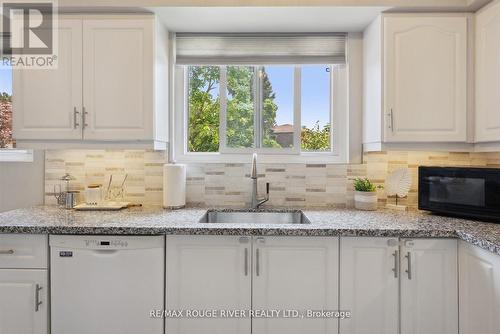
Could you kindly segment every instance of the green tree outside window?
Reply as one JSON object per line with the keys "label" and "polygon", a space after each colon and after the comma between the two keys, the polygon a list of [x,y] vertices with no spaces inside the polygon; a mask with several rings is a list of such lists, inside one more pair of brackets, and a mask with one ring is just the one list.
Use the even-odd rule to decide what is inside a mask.
{"label": "green tree outside window", "polygon": [[[220,100],[219,89],[221,68],[217,66],[188,66],[189,94],[189,105],[188,148],[189,152],[218,152],[220,140],[219,135]],[[254,85],[255,68],[248,66],[228,66],[226,74],[227,84],[227,109],[226,116],[227,120],[226,133],[227,146],[233,148],[254,148],[254,114],[255,106]],[[281,148],[272,129],[277,126],[276,119],[278,107],[275,101],[276,95],[272,88],[272,84],[263,67],[260,72],[262,89],[262,127],[263,131],[262,146],[269,148]],[[325,151],[330,150],[331,127],[328,123],[322,129],[317,121],[316,125],[310,128],[303,126],[301,130],[301,149],[307,151]]]}

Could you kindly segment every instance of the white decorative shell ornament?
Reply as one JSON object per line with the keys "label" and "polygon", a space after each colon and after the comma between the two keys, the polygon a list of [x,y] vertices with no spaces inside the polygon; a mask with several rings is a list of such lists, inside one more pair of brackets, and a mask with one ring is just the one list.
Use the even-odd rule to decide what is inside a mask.
{"label": "white decorative shell ornament", "polygon": [[399,197],[406,197],[411,187],[411,177],[410,172],[408,168],[399,168],[388,175],[386,179],[385,186],[385,191],[388,196],[393,196],[397,195]]}

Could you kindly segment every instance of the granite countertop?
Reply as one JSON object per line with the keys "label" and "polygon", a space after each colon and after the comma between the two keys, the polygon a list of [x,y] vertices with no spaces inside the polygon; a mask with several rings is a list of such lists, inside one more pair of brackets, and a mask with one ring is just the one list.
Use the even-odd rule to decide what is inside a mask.
{"label": "granite countertop", "polygon": [[71,234],[109,234],[144,235],[167,234],[216,235],[228,235],[331,236],[360,236],[383,237],[428,238],[458,238],[500,255],[500,224],[487,223],[461,219],[437,216],[419,212],[376,211],[371,212],[346,209],[318,210],[303,210],[311,223],[307,224],[282,225],[278,224],[216,224],[198,223],[207,209],[191,208],[174,211],[169,211],[158,208],[132,208],[119,211],[72,211],[50,206],[40,206],[26,209],[21,209],[0,213],[0,233]]}

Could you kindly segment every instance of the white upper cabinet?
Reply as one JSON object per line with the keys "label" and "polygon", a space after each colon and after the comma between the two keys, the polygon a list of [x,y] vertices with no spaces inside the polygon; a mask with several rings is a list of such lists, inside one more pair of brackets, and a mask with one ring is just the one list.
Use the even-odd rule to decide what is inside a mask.
{"label": "white upper cabinet", "polygon": [[460,240],[459,245],[459,263],[460,299],[459,303],[460,313],[460,334],[498,334],[500,327],[500,255],[495,254]]}
{"label": "white upper cabinet", "polygon": [[54,70],[43,70],[39,69],[29,70],[13,70],[13,134],[15,139],[53,140],[53,139],[70,140],[82,139],[82,127],[81,123],[82,101],[82,22],[80,18],[64,18],[59,19],[58,42],[58,68]]}
{"label": "white upper cabinet", "polygon": [[164,148],[167,142],[168,116],[168,38],[166,30],[150,15],[61,15],[59,26],[59,67],[54,70],[15,70],[13,95],[14,137],[20,147],[26,146],[43,147],[77,148],[103,143],[109,148],[110,143],[125,143],[143,146],[147,148]]}
{"label": "white upper cabinet", "polygon": [[[328,237],[259,237],[254,239],[252,306],[254,310],[338,310],[338,238]],[[252,334],[274,334],[278,333],[297,334],[338,334],[338,320],[331,317],[315,317],[293,318],[286,314],[281,314],[277,317],[269,318],[254,318],[252,322]]]}
{"label": "white upper cabinet", "polygon": [[422,147],[435,143],[461,145],[465,148],[469,137],[467,119],[470,88],[468,81],[469,62],[468,51],[468,33],[470,16],[466,14],[387,14],[374,21],[364,32],[364,122],[363,141],[365,151],[390,149],[392,147],[411,148],[412,144]]}
{"label": "white upper cabinet", "polygon": [[500,142],[500,45],[500,2],[498,1],[480,10],[476,16],[476,108],[475,112],[476,116],[476,129],[475,136],[476,142]]}
{"label": "white upper cabinet", "polygon": [[153,138],[153,100],[154,96],[153,85],[153,25],[150,19],[119,19],[91,19],[83,21],[83,48],[84,52],[83,61],[83,88],[86,117],[85,138],[96,140],[145,140]]}
{"label": "white upper cabinet", "polygon": [[457,256],[457,239],[403,239],[401,249],[401,334],[458,334],[458,279]]}
{"label": "white upper cabinet", "polygon": [[389,16],[384,19],[384,81],[385,140],[389,142],[434,142],[439,141],[466,142],[467,82],[467,17],[393,17]]}
{"label": "white upper cabinet", "polygon": [[398,328],[399,250],[399,240],[394,238],[374,238],[342,237],[341,241],[340,254],[340,309],[352,311],[352,318],[340,320],[340,334],[398,334]]}

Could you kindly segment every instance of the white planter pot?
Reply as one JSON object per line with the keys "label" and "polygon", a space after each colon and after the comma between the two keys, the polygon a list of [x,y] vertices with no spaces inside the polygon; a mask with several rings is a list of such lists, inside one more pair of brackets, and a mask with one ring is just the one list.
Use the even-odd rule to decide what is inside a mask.
{"label": "white planter pot", "polygon": [[355,191],[354,197],[355,203],[355,208],[361,210],[365,210],[372,211],[377,210],[378,206],[378,198],[377,193],[376,191],[372,192],[367,192]]}

